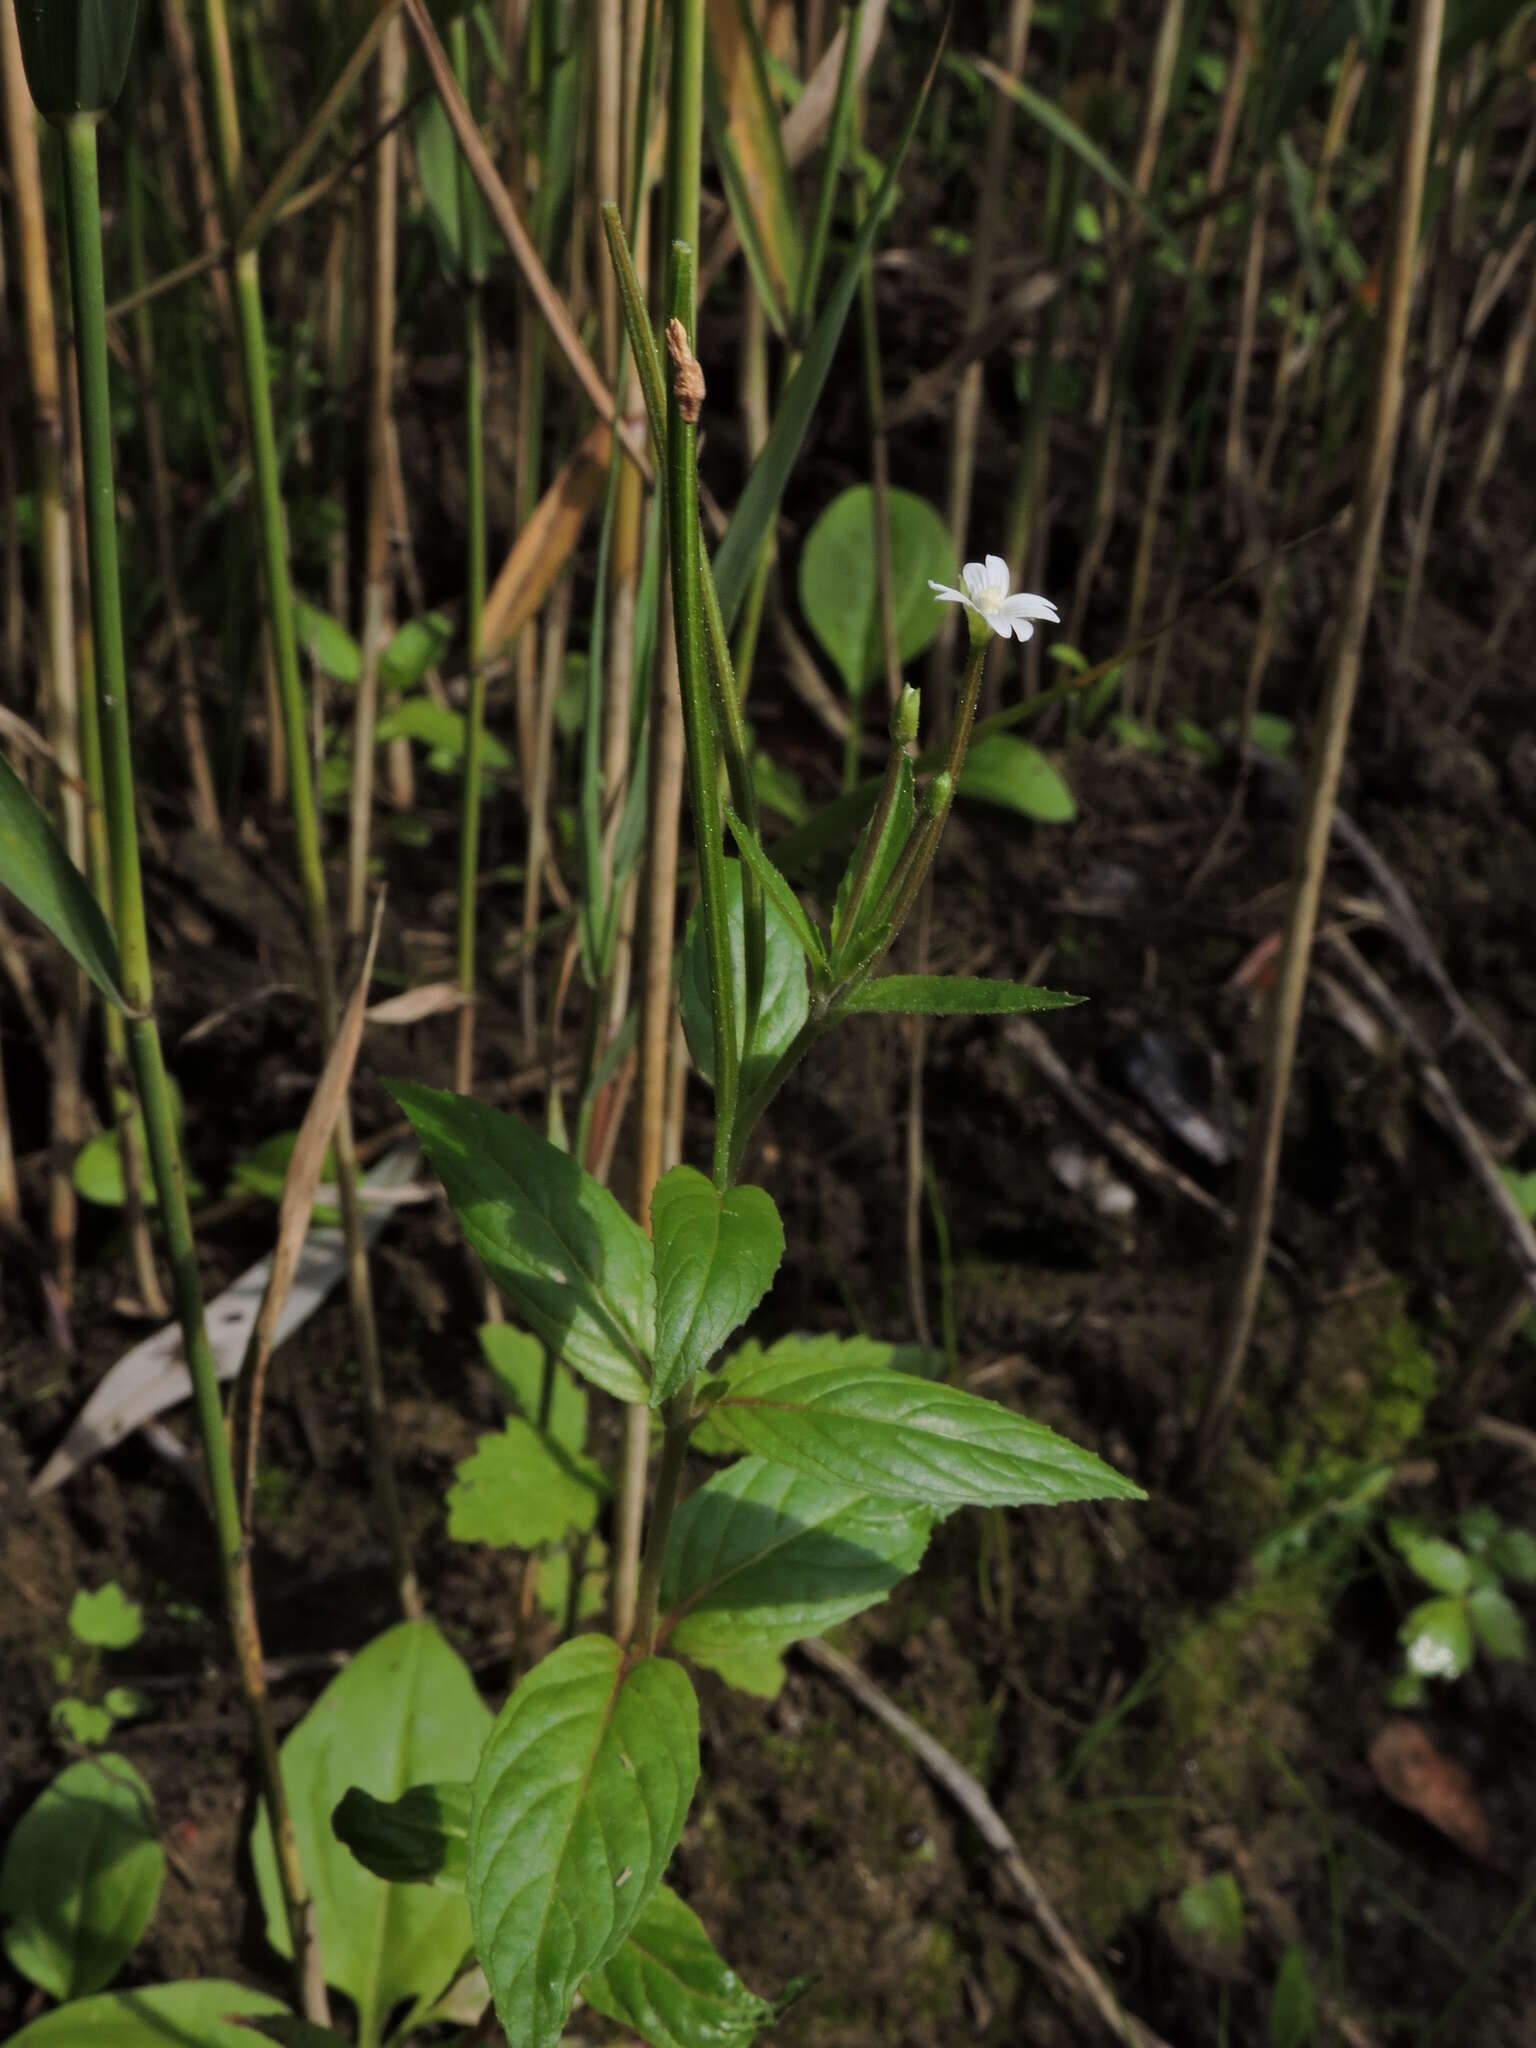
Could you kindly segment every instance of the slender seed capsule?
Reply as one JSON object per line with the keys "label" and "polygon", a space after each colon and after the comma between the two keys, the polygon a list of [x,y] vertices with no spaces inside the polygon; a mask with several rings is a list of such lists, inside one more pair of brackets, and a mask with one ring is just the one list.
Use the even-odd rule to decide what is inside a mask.
{"label": "slender seed capsule", "polygon": [[38,108],[50,121],[104,113],[116,102],[124,84],[135,31],[137,0],[16,0],[17,24],[29,89]]}
{"label": "slender seed capsule", "polygon": [[912,743],[918,734],[921,698],[921,691],[910,685],[904,685],[893,711],[890,732],[893,744],[903,747]]}

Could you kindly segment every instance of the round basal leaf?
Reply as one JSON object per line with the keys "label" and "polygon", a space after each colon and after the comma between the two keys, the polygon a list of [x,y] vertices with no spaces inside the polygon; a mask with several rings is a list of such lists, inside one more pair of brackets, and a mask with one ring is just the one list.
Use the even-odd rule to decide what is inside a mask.
{"label": "round basal leaf", "polygon": [[660,1179],[652,1196],[652,1227],[656,1261],[657,1315],[651,1403],[654,1407],[689,1384],[713,1359],[727,1338],[749,1318],[772,1284],[784,1251],[784,1232],[773,1200],[763,1189],[740,1185],[722,1193],[698,1170],[680,1164]]}
{"label": "round basal leaf", "polygon": [[63,1730],[74,1743],[87,1748],[99,1746],[109,1739],[112,1728],[112,1716],[106,1706],[71,1697],[56,1700],[50,1714],[50,1724]]}
{"label": "round basal leaf", "polygon": [[148,1786],[127,1759],[109,1752],[66,1767],[26,1812],[11,1833],[0,1869],[0,1912],[5,1950],[15,1969],[60,2001],[83,1998],[104,1988],[124,1964],[153,1916],[164,1875],[164,1856],[156,1834],[153,1801]]}
{"label": "round basal leaf", "polygon": [[746,1345],[726,1367],[719,1396],[707,1409],[708,1438],[885,1499],[912,1500],[940,1510],[965,1505],[1046,1505],[1091,1498],[1142,1498],[1141,1490],[1091,1453],[999,1404],[953,1387],[914,1378],[877,1361],[862,1347],[841,1361],[831,1346],[789,1338],[763,1352]]}
{"label": "round basal leaf", "polygon": [[628,1666],[617,1643],[591,1634],[566,1642],[523,1678],[498,1717],[475,1777],[468,1848],[467,1889],[478,1957],[488,1976],[501,2025],[518,2048],[555,2048],[582,1980],[616,1954],[655,1892],[683,1828],[698,1774],[698,1711],[690,1683],[677,1663],[653,1655]]}
{"label": "round basal leaf", "polygon": [[659,1889],[627,1940],[606,1967],[587,1979],[582,1988],[585,2003],[626,2030],[639,2034],[653,2048],[744,2048],[775,2016],[773,2007],[748,1989],[715,1949],[697,1915],[667,1887]]}
{"label": "round basal leaf", "polygon": [[[858,698],[885,669],[875,533],[874,493],[868,484],[844,490],[822,513],[806,538],[799,567],[800,603],[808,622],[838,669],[851,696]],[[897,646],[903,668],[931,643],[942,624],[942,611],[929,587],[929,579],[953,585],[959,577],[954,550],[943,516],[927,500],[901,489],[886,491],[890,549],[892,605]]]}
{"label": "round basal leaf", "polygon": [[1399,1640],[1405,1645],[1409,1669],[1420,1678],[1434,1677],[1455,1680],[1470,1666],[1473,1656],[1473,1637],[1467,1602],[1460,1597],[1445,1597],[1422,1603],[1408,1614],[1399,1631]]}
{"label": "round basal leaf", "polygon": [[[381,1801],[394,1801],[414,1786],[462,1779],[473,1766],[492,1718],[464,1662],[430,1623],[402,1623],[376,1638],[333,1680],[282,1745],[281,1764],[302,1866],[310,1883],[327,1982],[349,1996],[358,2011],[359,2039],[377,2041],[385,2018],[404,2000],[427,2005],[444,1991],[470,1947],[469,1917],[463,1899],[431,1887],[388,1885],[361,1866],[332,1830],[332,1814],[354,1786]],[[250,1845],[270,1943],[284,1957],[292,1951],[266,1809],[261,1805]]]}
{"label": "round basal leaf", "polygon": [[327,613],[301,599],[294,599],[294,621],[300,646],[316,666],[332,679],[343,684],[355,686],[361,681],[363,662],[361,649],[347,629]]}
{"label": "round basal leaf", "polygon": [[10,2048],[195,2048],[251,2048],[255,2035],[236,2023],[240,2017],[275,2016],[286,2011],[279,2001],[233,1981],[209,1979],[106,1994],[73,2003],[40,2017],[11,2038]]}
{"label": "round basal leaf", "polygon": [[137,8],[136,0],[17,0],[16,15],[28,85],[38,109],[51,118],[104,112],[114,104],[122,90],[133,45]]}
{"label": "round basal leaf", "polygon": [[847,1485],[750,1456],[715,1474],[677,1509],[669,1534],[659,1599],[669,1647],[686,1654],[718,1659],[746,1649],[775,1650],[825,1630],[884,1599],[921,1561],[935,1517],[931,1509],[917,1503],[876,1499]]}
{"label": "round basal leaf", "polygon": [[[766,898],[764,988],[756,1031],[741,1060],[740,1085],[744,1097],[764,1078],[805,1021],[810,1006],[805,957],[792,929],[773,901]],[[713,1026],[708,973],[708,956],[700,909],[696,907],[688,922],[684,945],[680,998],[682,1018],[690,1052],[703,1079],[714,1084]],[[738,1033],[745,1024],[745,964],[741,866],[736,860],[726,860],[727,901]]]}
{"label": "round basal leaf", "polygon": [[[453,622],[447,613],[439,610],[427,613],[401,626],[383,649],[380,659],[380,681],[391,691],[402,692],[413,689],[431,667],[442,660],[452,642]],[[441,103],[434,96],[426,102],[428,108],[440,108]]]}
{"label": "round basal leaf", "polygon": [[958,782],[958,795],[1006,808],[1041,823],[1066,823],[1076,818],[1077,809],[1072,793],[1058,771],[1040,750],[1010,733],[988,735],[971,745]]}
{"label": "round basal leaf", "polygon": [[109,1581],[93,1592],[81,1589],[74,1596],[67,1617],[68,1628],[76,1640],[91,1647],[116,1650],[129,1647],[140,1638],[143,1628],[143,1610],[139,1604],[129,1599],[115,1581]]}

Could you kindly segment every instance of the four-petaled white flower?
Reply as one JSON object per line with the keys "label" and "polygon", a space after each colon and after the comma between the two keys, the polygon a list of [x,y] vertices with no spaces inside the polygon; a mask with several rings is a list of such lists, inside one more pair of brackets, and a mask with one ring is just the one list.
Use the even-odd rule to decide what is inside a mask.
{"label": "four-petaled white flower", "polygon": [[961,575],[966,589],[958,590],[928,579],[939,600],[958,602],[982,620],[991,630],[1005,638],[1012,636],[1025,643],[1032,636],[1036,619],[1059,623],[1058,609],[1050,600],[1030,593],[1009,593],[1009,570],[1004,559],[990,554],[983,563],[967,562]]}

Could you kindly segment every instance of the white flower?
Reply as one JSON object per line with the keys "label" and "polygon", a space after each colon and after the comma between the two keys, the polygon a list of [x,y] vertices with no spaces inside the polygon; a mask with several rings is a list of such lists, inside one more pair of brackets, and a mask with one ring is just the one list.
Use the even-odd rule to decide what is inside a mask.
{"label": "white flower", "polygon": [[958,602],[985,622],[995,633],[1024,642],[1032,637],[1035,619],[1059,623],[1058,609],[1050,600],[1028,593],[1009,594],[1009,571],[1004,559],[990,554],[983,563],[966,563],[962,573],[965,590],[957,590],[929,579],[929,585],[941,601]]}

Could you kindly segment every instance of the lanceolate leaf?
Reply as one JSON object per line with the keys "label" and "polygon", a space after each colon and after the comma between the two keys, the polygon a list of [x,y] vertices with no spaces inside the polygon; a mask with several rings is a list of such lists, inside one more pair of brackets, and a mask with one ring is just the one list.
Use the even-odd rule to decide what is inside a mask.
{"label": "lanceolate leaf", "polygon": [[871,925],[899,859],[909,839],[915,819],[914,773],[909,757],[901,757],[894,798],[884,820],[853,923],[848,922],[848,908],[855,880],[863,864],[868,839],[874,823],[873,817],[865,823],[838,888],[834,911],[832,932],[834,953],[840,958],[850,951],[854,938]]}
{"label": "lanceolate leaf", "polygon": [[[327,1979],[357,2007],[359,2041],[378,2042],[389,2014],[409,2000],[422,2011],[446,1989],[470,1945],[469,1915],[462,1899],[432,1887],[387,1884],[364,1867],[333,1833],[332,1816],[354,1786],[382,1802],[395,1801],[414,1786],[455,1779],[477,1755],[492,1719],[466,1666],[431,1623],[402,1623],[376,1638],[335,1677],[281,1747],[281,1765],[302,1863],[314,1899],[317,1936]],[[271,1945],[285,1956],[292,1950],[266,1810],[261,1807],[250,1846]]]}
{"label": "lanceolate leaf", "polygon": [[147,1785],[126,1758],[109,1752],[66,1767],[25,1812],[11,1834],[0,1870],[0,1911],[6,1955],[21,1974],[64,2002],[103,1990],[126,1961],[154,1913],[164,1875],[164,1855],[155,1831],[154,1805]]}
{"label": "lanceolate leaf", "polygon": [[420,1883],[462,1893],[465,1880],[465,1856],[470,1810],[470,1784],[450,1781],[413,1786],[391,1802],[381,1800],[357,1787],[350,1788],[332,1813],[332,1831],[368,1871],[392,1884]]}
{"label": "lanceolate leaf", "polygon": [[622,1401],[644,1402],[649,1391],[645,1375],[654,1333],[654,1287],[651,1242],[614,1199],[567,1154],[543,1140],[516,1118],[454,1094],[399,1082],[392,1090],[414,1127],[471,1243],[520,1315],[558,1357]]}
{"label": "lanceolate leaf", "polygon": [[826,954],[819,935],[791,886],[775,866],[756,834],[739,819],[734,809],[727,805],[725,815],[733,837],[743,858],[756,874],[768,898],[773,902],[809,960],[818,968],[826,968]]}
{"label": "lanceolate leaf", "polygon": [[707,1411],[711,1438],[870,1493],[947,1508],[965,1505],[1042,1505],[1101,1497],[1140,1498],[1140,1490],[1092,1454],[993,1402],[951,1387],[918,1380],[877,1363],[828,1360],[828,1346],[785,1339],[766,1353],[749,1344],[726,1369],[723,1392]]}
{"label": "lanceolate leaf", "polygon": [[[808,1014],[809,1002],[805,962],[801,945],[772,895],[765,899],[765,967],[762,1000],[752,1044],[742,1051],[741,1085],[744,1095],[762,1079],[796,1034]],[[680,995],[681,1015],[690,1051],[702,1076],[712,1084],[714,1075],[713,1032],[706,943],[697,907],[688,922],[684,943]],[[741,863],[726,861],[727,900],[738,1032],[745,1020],[745,967]]]}
{"label": "lanceolate leaf", "polygon": [[647,1656],[630,1667],[616,1642],[593,1634],[566,1642],[527,1674],[507,1702],[485,1746],[473,1787],[467,1885],[477,1953],[492,1988],[498,2018],[516,2048],[554,2048],[582,1980],[616,1955],[656,1890],[683,1828],[699,1769],[697,1705],[685,1672],[671,1660]]}
{"label": "lanceolate leaf", "polygon": [[777,1649],[823,1630],[884,1599],[921,1561],[935,1516],[926,1505],[874,1498],[838,1481],[750,1456],[713,1475],[676,1513],[669,1536],[661,1586],[662,1626],[671,1648],[690,1655],[725,1656],[744,1648]]}
{"label": "lanceolate leaf", "polygon": [[773,2007],[748,1989],[718,1954],[696,1914],[665,1885],[657,1891],[621,1949],[604,1968],[588,1978],[581,1989],[586,2002],[606,2018],[639,2035],[654,2048],[744,2048],[773,2017]]}
{"label": "lanceolate leaf", "polygon": [[877,1014],[916,1014],[944,1016],[1012,1014],[1053,1010],[1075,1006],[1086,999],[1024,983],[959,976],[895,975],[862,984],[840,1006],[844,1011]]}
{"label": "lanceolate leaf", "polygon": [[657,1291],[656,1343],[651,1403],[654,1407],[688,1384],[709,1364],[729,1336],[746,1321],[770,1287],[784,1252],[784,1233],[773,1199],[762,1189],[740,1185],[722,1194],[701,1172],[678,1165],[657,1183],[651,1203]]}
{"label": "lanceolate leaf", "polygon": [[0,888],[13,895],[31,912],[86,973],[95,987],[121,1009],[126,1006],[115,939],[94,897],[42,810],[5,761],[0,757]]}

